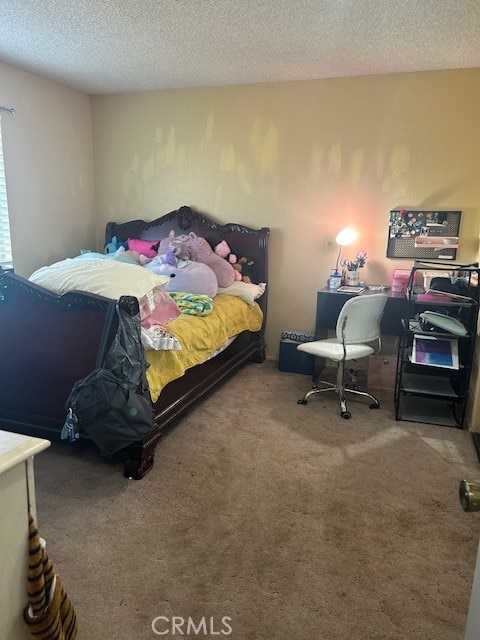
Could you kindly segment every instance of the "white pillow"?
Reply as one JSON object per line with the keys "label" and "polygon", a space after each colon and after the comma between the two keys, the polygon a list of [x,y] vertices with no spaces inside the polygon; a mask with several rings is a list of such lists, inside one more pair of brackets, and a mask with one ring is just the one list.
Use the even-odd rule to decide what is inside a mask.
{"label": "white pillow", "polygon": [[140,266],[113,260],[107,260],[95,258],[81,260],[69,258],[68,259],[40,268],[29,277],[30,281],[54,292],[60,294],[74,290],[79,290],[97,294],[116,300],[123,295],[129,295],[141,298],[156,287],[163,287],[170,279],[166,276],[160,276]]}
{"label": "white pillow", "polygon": [[225,288],[218,288],[218,294],[227,294],[236,296],[241,298],[251,306],[257,298],[259,298],[265,291],[266,283],[255,284],[253,283],[248,283],[241,281],[237,281]]}

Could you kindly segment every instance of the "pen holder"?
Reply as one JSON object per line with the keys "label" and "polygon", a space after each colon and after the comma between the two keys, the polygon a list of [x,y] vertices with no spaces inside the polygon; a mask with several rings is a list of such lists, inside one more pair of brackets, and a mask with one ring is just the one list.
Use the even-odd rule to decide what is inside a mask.
{"label": "pen holder", "polygon": [[359,272],[360,271],[354,271],[346,270],[345,275],[345,284],[348,286],[358,286],[360,281]]}

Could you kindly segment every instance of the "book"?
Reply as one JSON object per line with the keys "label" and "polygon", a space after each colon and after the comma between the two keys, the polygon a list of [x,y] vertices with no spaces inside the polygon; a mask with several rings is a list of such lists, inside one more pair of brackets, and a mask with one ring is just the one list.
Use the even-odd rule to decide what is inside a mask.
{"label": "book", "polygon": [[431,336],[424,336],[414,335],[413,347],[411,357],[412,363],[417,364],[452,369],[459,369],[458,347],[458,342],[456,339],[442,338]]}
{"label": "book", "polygon": [[433,302],[439,302],[441,303],[452,302],[453,300],[451,296],[446,294],[444,295],[437,295],[437,293],[430,290],[424,293],[420,293],[416,296],[418,301]]}
{"label": "book", "polygon": [[344,285],[346,286],[342,286],[337,289],[337,292],[346,293],[352,293],[356,294],[361,293],[366,288],[362,286],[348,286]]}
{"label": "book", "polygon": [[474,302],[473,298],[466,296],[461,295],[453,292],[447,292],[439,290],[433,289],[428,289],[425,294],[420,294],[424,297],[418,299],[428,299],[424,296],[429,296],[429,300],[437,299],[441,300],[442,298],[446,302],[454,301],[461,302]]}

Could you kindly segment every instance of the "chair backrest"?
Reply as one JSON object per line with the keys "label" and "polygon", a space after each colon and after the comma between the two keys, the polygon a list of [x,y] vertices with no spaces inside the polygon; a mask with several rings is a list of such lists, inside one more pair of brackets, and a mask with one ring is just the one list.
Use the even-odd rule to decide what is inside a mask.
{"label": "chair backrest", "polygon": [[375,294],[359,295],[348,300],[342,308],[338,317],[336,328],[337,339],[342,342],[342,329],[346,317],[345,330],[345,338],[346,344],[356,344],[372,342],[380,337],[380,322],[388,297],[384,294]]}

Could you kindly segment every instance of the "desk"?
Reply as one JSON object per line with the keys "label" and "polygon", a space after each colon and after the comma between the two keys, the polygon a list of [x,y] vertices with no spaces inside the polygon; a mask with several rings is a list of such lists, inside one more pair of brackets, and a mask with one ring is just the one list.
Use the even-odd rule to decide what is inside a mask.
{"label": "desk", "polygon": [[[321,339],[328,338],[328,329],[335,329],[338,316],[341,309],[347,300],[358,294],[347,294],[326,288],[317,292],[317,301],[315,331],[316,339]],[[382,334],[395,335],[400,335],[404,332],[401,321],[405,314],[406,308],[406,298],[404,294],[393,292],[389,290],[385,291],[387,297],[387,301],[381,323],[381,330]],[[373,293],[367,289],[358,295]]]}

